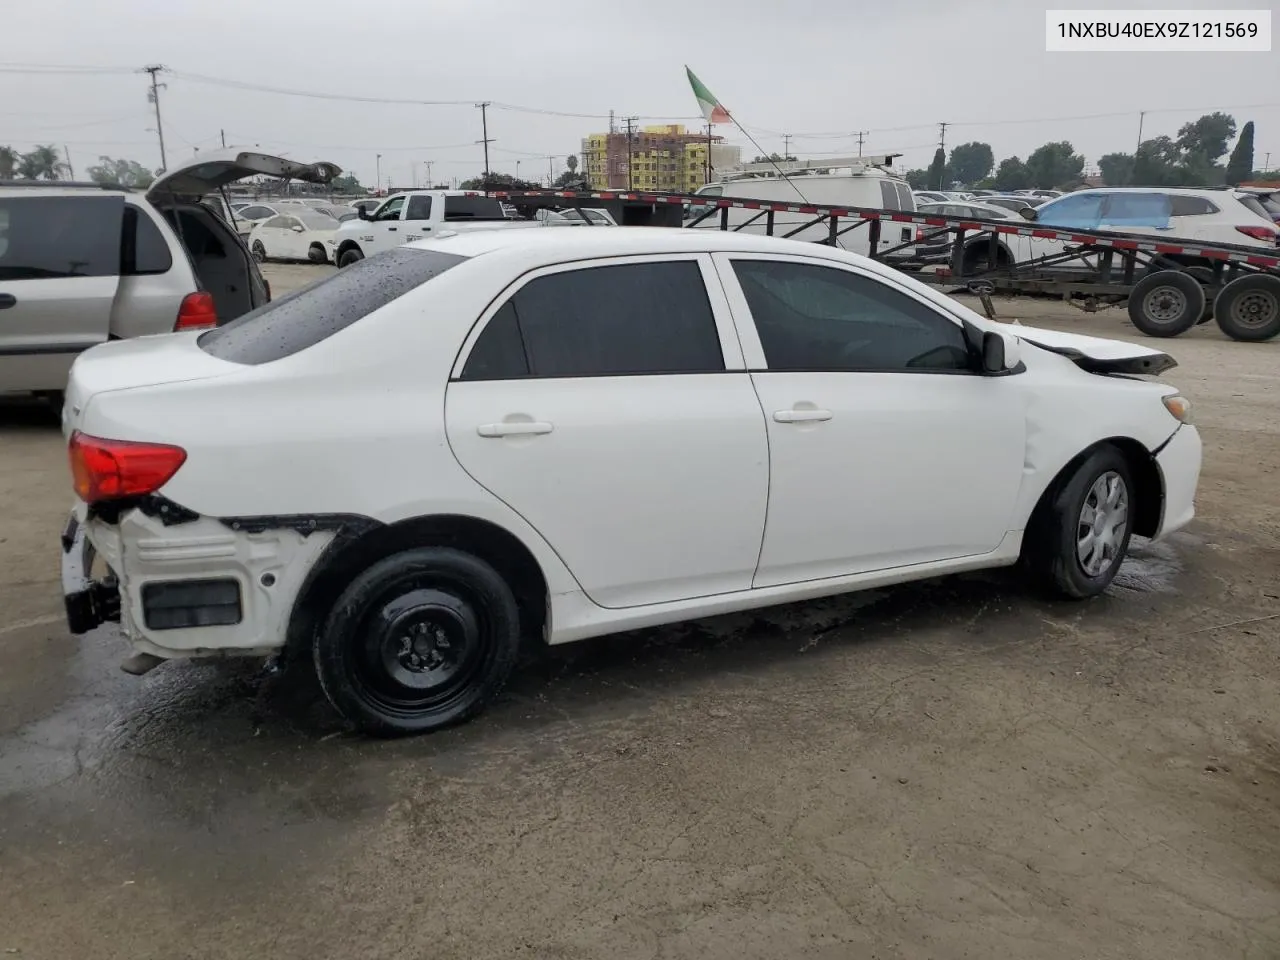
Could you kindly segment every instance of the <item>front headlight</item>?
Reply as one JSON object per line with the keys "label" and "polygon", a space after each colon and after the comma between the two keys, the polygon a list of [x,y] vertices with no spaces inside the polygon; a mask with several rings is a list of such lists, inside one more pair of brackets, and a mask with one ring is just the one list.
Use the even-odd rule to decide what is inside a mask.
{"label": "front headlight", "polygon": [[1174,418],[1183,423],[1191,423],[1191,405],[1188,399],[1178,394],[1163,396],[1162,400],[1165,406]]}

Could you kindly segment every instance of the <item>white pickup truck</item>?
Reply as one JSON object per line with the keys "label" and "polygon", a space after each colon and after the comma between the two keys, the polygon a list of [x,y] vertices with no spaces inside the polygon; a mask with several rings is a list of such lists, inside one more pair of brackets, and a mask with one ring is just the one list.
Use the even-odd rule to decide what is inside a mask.
{"label": "white pickup truck", "polygon": [[[535,220],[511,220],[500,202],[479,192],[466,189],[414,189],[386,199],[374,210],[363,212],[358,220],[344,220],[334,235],[334,259],[338,266],[347,266],[380,252],[427,237],[438,237],[443,233],[462,233],[468,230],[505,230],[529,227],[587,227],[581,211],[569,210],[542,216]],[[606,210],[586,210],[591,225],[617,226]]]}
{"label": "white pickup truck", "polygon": [[499,201],[476,191],[424,190],[400,193],[390,197],[374,210],[341,224],[334,235],[336,264],[341,267],[405,243],[437,235],[443,231],[460,232],[477,229],[508,229],[542,226],[537,220],[512,220],[506,216]]}

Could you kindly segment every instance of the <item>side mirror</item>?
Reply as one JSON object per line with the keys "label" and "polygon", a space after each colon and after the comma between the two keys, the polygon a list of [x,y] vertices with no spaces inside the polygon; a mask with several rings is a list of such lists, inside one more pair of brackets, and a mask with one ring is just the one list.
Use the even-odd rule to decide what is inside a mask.
{"label": "side mirror", "polygon": [[989,375],[999,375],[1017,368],[1021,361],[1020,354],[1020,342],[1017,337],[1000,332],[988,331],[983,333],[982,344],[982,372]]}
{"label": "side mirror", "polygon": [[362,206],[356,208],[356,214],[359,219],[367,221],[372,219],[366,208]]}
{"label": "side mirror", "polygon": [[304,232],[304,228],[300,225],[295,225],[291,227],[292,231],[296,233],[300,233]]}
{"label": "side mirror", "polygon": [[1026,207],[1019,208],[1018,213],[1020,216],[1029,221],[1033,221],[1036,220],[1038,215],[1035,207],[1028,206]]}

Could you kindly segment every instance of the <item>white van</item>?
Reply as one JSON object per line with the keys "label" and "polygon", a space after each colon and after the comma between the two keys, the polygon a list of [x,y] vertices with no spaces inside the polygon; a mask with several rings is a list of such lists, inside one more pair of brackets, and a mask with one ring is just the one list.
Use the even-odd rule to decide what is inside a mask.
{"label": "white van", "polygon": [[[746,164],[727,172],[722,180],[699,188],[697,196],[757,200],[777,203],[827,205],[915,212],[916,204],[910,185],[887,169],[896,154],[877,157],[841,157],[828,159]],[[767,216],[757,210],[729,208],[729,227],[752,233],[767,234]],[[878,252],[913,241],[915,225],[882,221]],[[869,224],[842,233],[836,240],[840,248],[864,255],[870,255]],[[813,214],[775,212],[773,234],[781,237],[815,219]],[[825,221],[791,234],[792,239],[817,242],[829,237],[829,224]],[[699,229],[720,229],[721,215],[713,214],[695,225]],[[707,211],[710,207],[692,203],[685,215],[690,222]],[[891,255],[891,259],[911,257],[915,250],[909,246]],[[853,221],[840,221],[837,228],[843,232]]]}

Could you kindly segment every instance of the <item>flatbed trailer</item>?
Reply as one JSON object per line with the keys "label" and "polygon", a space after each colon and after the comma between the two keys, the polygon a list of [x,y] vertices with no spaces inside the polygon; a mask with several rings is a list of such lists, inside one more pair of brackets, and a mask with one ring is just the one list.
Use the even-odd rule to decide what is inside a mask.
{"label": "flatbed trailer", "polygon": [[[867,229],[870,256],[930,284],[967,288],[981,296],[990,314],[989,293],[1056,294],[1088,312],[1127,303],[1129,316],[1139,330],[1151,336],[1176,336],[1197,324],[1215,320],[1224,333],[1236,340],[1261,341],[1280,335],[1280,250],[1131,234],[1039,226],[1029,221],[959,219],[905,211],[652,192],[539,190],[490,192],[518,209],[604,207],[619,224],[689,228],[708,227],[786,237],[826,227],[820,243],[835,246],[852,231]],[[1009,244],[1055,241],[1061,249],[1020,260]],[[885,224],[911,224],[916,229],[911,240],[886,239]],[[776,214],[807,215],[807,221],[776,224]],[[753,211],[745,222],[730,224],[730,210]]]}

